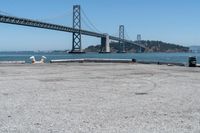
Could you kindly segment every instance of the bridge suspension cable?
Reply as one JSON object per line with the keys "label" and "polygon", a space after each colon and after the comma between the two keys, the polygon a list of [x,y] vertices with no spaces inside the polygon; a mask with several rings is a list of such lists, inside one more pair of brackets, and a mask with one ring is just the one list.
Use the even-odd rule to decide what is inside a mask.
{"label": "bridge suspension cable", "polygon": [[68,10],[63,12],[58,14],[59,13],[53,13],[51,16],[51,14],[47,16],[36,18],[35,20],[39,21],[48,22],[60,22],[61,24],[61,21],[63,25],[66,25],[71,26],[72,22],[71,23],[72,14],[73,14],[71,9]]}
{"label": "bridge suspension cable", "polygon": [[129,40],[130,40],[130,37],[127,31],[126,32],[126,28],[124,31],[125,35],[125,38]]}
{"label": "bridge suspension cable", "polygon": [[[52,16],[50,16],[42,18],[36,19],[38,20],[43,21],[56,20],[54,19],[66,18],[66,16],[72,16],[72,12],[68,13],[70,12],[66,12],[64,13]],[[71,18],[70,17],[70,19],[71,19]]]}
{"label": "bridge suspension cable", "polygon": [[119,31],[114,32],[116,33],[110,34],[113,36],[118,37],[119,35]]}
{"label": "bridge suspension cable", "polygon": [[[67,16],[71,16],[72,18],[73,12],[71,10],[70,8],[70,10],[64,13],[57,15],[45,17],[37,18],[33,19],[33,20],[45,22],[46,21],[53,20],[61,18],[65,18]],[[84,17],[82,17],[80,18],[84,21],[83,22],[87,28],[88,28],[92,31],[99,32],[97,33],[102,33],[92,22],[86,14],[84,10],[81,8],[81,13],[82,13]],[[0,14],[3,15],[11,16],[13,17],[17,17],[17,16],[7,12],[3,11],[0,10]]]}
{"label": "bridge suspension cable", "polygon": [[86,14],[82,8],[81,9],[81,13],[82,13],[84,17],[82,17],[82,19],[85,23],[89,22],[87,23],[89,24],[85,24],[95,31],[100,32],[98,33],[102,33],[92,22]]}
{"label": "bridge suspension cable", "polygon": [[9,13],[4,11],[0,10],[0,14],[5,15],[7,15],[15,17],[15,15]]}
{"label": "bridge suspension cable", "polygon": [[88,29],[92,31],[94,31],[94,30],[86,21],[82,16],[82,20],[81,18],[82,22],[82,23],[84,26],[82,27],[86,26],[86,29]]}

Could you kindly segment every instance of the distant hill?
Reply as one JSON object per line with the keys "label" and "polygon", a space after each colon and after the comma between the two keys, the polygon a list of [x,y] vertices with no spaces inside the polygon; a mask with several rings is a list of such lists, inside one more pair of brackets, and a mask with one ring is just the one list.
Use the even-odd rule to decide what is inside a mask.
{"label": "distant hill", "polygon": [[[160,41],[153,41],[147,40],[143,40],[139,42],[141,43],[140,44],[146,47],[145,51],[143,52],[187,52],[189,51],[189,47],[187,47],[175,44],[168,43]],[[128,44],[125,44],[126,53],[127,52],[139,52],[140,50],[140,48],[134,45],[130,44],[126,43]],[[85,49],[86,52],[99,52],[101,48],[101,46],[100,45],[96,45],[94,46],[90,46]],[[121,46],[116,42],[111,42],[110,45],[111,48],[111,52],[118,52],[120,50]]]}

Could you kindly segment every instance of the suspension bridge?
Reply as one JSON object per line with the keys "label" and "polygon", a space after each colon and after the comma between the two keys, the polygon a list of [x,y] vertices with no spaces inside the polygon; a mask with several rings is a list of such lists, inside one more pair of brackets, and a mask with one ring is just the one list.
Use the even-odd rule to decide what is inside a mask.
{"label": "suspension bridge", "polygon": [[110,40],[117,41],[118,41],[120,46],[121,46],[120,52],[125,52],[125,44],[127,43],[135,45],[142,49],[144,49],[146,48],[142,45],[131,40],[125,39],[124,32],[124,25],[120,25],[119,28],[119,36],[114,36],[107,34],[92,31],[88,30],[85,30],[81,28],[81,6],[79,5],[74,5],[73,8],[73,23],[72,27],[67,27],[67,26],[49,23],[36,20],[24,18],[22,18],[14,16],[2,14],[0,14],[0,23],[4,23],[18,25],[33,27],[46,29],[59,31],[72,33],[72,51],[71,49],[70,53],[84,53],[83,49],[82,51],[81,35],[84,35],[96,37],[101,39],[101,53],[110,53],[110,46],[109,44]]}

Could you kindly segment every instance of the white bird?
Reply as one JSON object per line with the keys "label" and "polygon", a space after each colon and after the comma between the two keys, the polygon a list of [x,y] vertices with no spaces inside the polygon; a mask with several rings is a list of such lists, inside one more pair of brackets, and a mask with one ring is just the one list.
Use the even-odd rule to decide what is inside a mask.
{"label": "white bird", "polygon": [[42,56],[40,61],[36,61],[34,56],[31,56],[30,59],[32,60],[32,64],[38,64],[45,63],[45,61],[46,57],[44,56]]}

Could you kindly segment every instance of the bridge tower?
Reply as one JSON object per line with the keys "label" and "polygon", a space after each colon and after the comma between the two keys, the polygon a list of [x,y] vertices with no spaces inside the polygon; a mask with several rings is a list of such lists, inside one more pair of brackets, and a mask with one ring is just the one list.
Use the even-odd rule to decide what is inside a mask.
{"label": "bridge tower", "polygon": [[[137,43],[140,44],[141,44],[141,40],[142,40],[141,34],[137,34]],[[139,46],[139,51],[137,52],[141,53],[142,52],[142,48],[140,47]]]}
{"label": "bridge tower", "polygon": [[72,49],[70,53],[83,53],[81,43],[81,31],[80,33],[81,27],[81,9],[80,5],[74,5],[73,8],[73,28],[77,29],[77,32],[73,32],[72,39]]}
{"label": "bridge tower", "polygon": [[120,37],[119,44],[120,48],[119,53],[125,53],[126,51],[125,50],[124,37],[124,25],[120,25],[119,28],[119,39]]}
{"label": "bridge tower", "polygon": [[141,34],[137,34],[137,42],[139,43],[142,39]]}

